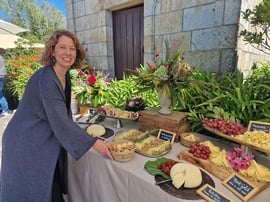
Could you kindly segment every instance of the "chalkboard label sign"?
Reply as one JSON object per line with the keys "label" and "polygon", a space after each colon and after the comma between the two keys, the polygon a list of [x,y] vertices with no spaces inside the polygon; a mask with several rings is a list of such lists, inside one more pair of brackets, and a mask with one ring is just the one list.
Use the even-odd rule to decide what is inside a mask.
{"label": "chalkboard label sign", "polygon": [[172,132],[162,129],[160,129],[157,137],[160,139],[167,141],[170,141],[171,145],[173,143],[176,135],[176,133]]}
{"label": "chalkboard label sign", "polygon": [[218,191],[213,187],[208,184],[206,184],[200,188],[196,191],[197,193],[198,194],[207,201],[214,202],[229,202],[233,201]]}
{"label": "chalkboard label sign", "polygon": [[235,173],[230,176],[223,182],[224,186],[225,186],[229,189],[237,196],[244,201],[246,201],[248,200],[257,193],[258,189],[257,186],[252,183],[243,177],[236,173]]}
{"label": "chalkboard label sign", "polygon": [[248,127],[248,131],[255,131],[255,130],[259,131],[263,131],[267,133],[270,133],[270,123],[262,122],[254,121],[250,121]]}

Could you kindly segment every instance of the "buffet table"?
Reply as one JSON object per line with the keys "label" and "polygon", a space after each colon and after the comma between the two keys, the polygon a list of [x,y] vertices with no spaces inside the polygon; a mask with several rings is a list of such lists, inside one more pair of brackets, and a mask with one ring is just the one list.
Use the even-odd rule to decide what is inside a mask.
{"label": "buffet table", "polygon": [[[68,157],[69,165],[69,195],[65,196],[65,200],[68,202],[134,202],[142,201],[153,202],[170,202],[189,201],[173,196],[162,190],[159,186],[155,185],[155,181],[154,177],[146,172],[144,168],[145,163],[150,160],[155,160],[155,158],[146,157],[136,153],[133,159],[127,162],[119,162],[113,161],[101,155],[92,149],[90,149],[80,160],[76,161],[70,156]],[[138,121],[133,121],[123,120],[123,128],[118,129],[114,128],[115,119],[106,118],[101,124],[103,124],[107,127],[113,129],[116,134],[120,131],[123,131],[132,128],[138,129]],[[229,198],[236,202],[241,200],[223,186],[220,180],[208,173],[211,176],[215,183],[215,188]],[[179,143],[174,143],[170,152],[165,155],[165,157],[180,161],[177,156],[181,151],[187,149]],[[255,202],[266,201],[270,193],[270,187],[269,187],[250,200]],[[203,140],[210,139],[222,147],[233,147],[227,143],[218,141],[218,140],[202,135],[201,137]],[[262,157],[261,161],[267,164],[269,168],[270,162],[269,157]],[[82,129],[88,125],[81,125]],[[205,201],[204,199],[195,201]],[[108,141],[112,141],[111,137]]]}

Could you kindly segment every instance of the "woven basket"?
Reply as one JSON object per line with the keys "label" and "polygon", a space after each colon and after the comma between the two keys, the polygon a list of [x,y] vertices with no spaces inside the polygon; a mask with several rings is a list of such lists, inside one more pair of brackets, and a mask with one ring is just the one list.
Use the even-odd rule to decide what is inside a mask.
{"label": "woven basket", "polygon": [[125,162],[130,160],[133,159],[134,155],[135,149],[131,150],[125,149],[125,150],[121,152],[117,152],[111,151],[112,155],[114,159],[115,160],[121,162]]}
{"label": "woven basket", "polygon": [[[193,133],[181,133],[180,136],[180,143],[185,146],[188,147],[189,147],[194,144],[199,143],[201,140],[198,136]],[[193,140],[188,139],[188,135],[189,136],[191,135],[195,137],[195,139]]]}
{"label": "woven basket", "polygon": [[[123,150],[119,151],[117,151],[111,150],[111,153],[114,159],[115,160],[121,162],[125,162],[130,160],[133,159],[135,151],[135,144],[133,148],[133,149],[124,148]],[[120,141],[113,142],[112,145],[115,144],[119,144],[124,145],[122,144],[127,143],[131,141],[123,140],[118,140]],[[133,142],[132,144],[134,144]]]}

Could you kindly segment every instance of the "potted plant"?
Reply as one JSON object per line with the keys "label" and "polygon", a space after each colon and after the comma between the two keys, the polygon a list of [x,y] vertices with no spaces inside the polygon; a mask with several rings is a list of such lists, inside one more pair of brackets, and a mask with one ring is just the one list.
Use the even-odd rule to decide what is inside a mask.
{"label": "potted plant", "polygon": [[76,69],[71,70],[72,86],[72,90],[75,94],[75,98],[78,99],[81,105],[89,104],[95,107],[96,107],[105,103],[105,94],[109,87],[110,82],[111,80],[112,79],[107,76],[109,75],[104,75],[100,72],[96,72],[94,66],[86,66],[86,67],[80,70],[74,70]]}
{"label": "potted plant", "polygon": [[166,42],[166,57],[164,61],[159,54],[155,54],[154,62],[149,62],[144,65],[141,65],[140,68],[137,68],[135,74],[137,77],[138,83],[144,85],[146,89],[155,89],[157,90],[161,108],[159,112],[163,114],[171,114],[170,105],[180,101],[181,97],[180,89],[187,86],[190,81],[188,81],[188,75],[191,69],[189,64],[185,62],[181,54],[180,50],[177,50],[174,55],[170,56],[170,48]]}

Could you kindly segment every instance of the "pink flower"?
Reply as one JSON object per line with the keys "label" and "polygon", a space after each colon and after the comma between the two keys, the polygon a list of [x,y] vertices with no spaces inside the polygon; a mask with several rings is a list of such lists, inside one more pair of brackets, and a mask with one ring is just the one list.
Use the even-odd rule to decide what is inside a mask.
{"label": "pink flower", "polygon": [[156,64],[154,62],[150,62],[148,63],[152,70],[156,70],[157,68]]}
{"label": "pink flower", "polygon": [[235,147],[233,151],[231,152],[227,152],[226,154],[226,158],[231,166],[235,171],[244,170],[248,169],[249,165],[250,166],[252,159],[253,161],[254,155],[252,154],[245,154],[243,149],[239,147]]}
{"label": "pink flower", "polygon": [[81,71],[79,71],[78,76],[79,77],[81,77],[85,75],[85,72]]}
{"label": "pink flower", "polygon": [[93,74],[91,74],[88,78],[87,80],[90,85],[94,85],[96,82],[96,76]]}
{"label": "pink flower", "polygon": [[233,169],[237,171],[239,170],[239,165],[238,161],[232,160],[234,161],[230,161],[230,164]]}
{"label": "pink flower", "polygon": [[246,161],[250,161],[254,159],[254,155],[252,154],[248,154],[244,156],[244,158]]}
{"label": "pink flower", "polygon": [[243,160],[240,162],[240,169],[244,170],[248,169],[248,168],[250,164],[247,162]]}
{"label": "pink flower", "polygon": [[241,156],[242,152],[243,154],[243,149],[239,147],[234,147],[234,151],[235,151],[237,156]]}
{"label": "pink flower", "polygon": [[230,161],[234,159],[235,157],[235,153],[231,152],[227,152],[226,155],[227,160]]}
{"label": "pink flower", "polygon": [[159,52],[158,54],[157,52],[155,55],[156,58],[159,58],[160,56]]}

